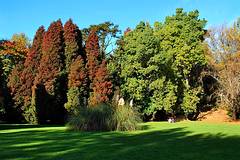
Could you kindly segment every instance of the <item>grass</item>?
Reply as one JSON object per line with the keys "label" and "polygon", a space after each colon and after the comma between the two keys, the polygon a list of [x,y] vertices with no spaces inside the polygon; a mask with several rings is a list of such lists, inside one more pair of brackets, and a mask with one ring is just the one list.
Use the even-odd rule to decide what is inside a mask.
{"label": "grass", "polygon": [[211,124],[200,122],[182,122],[171,124],[163,122],[157,123],[143,123],[144,130],[129,132],[72,132],[66,131],[66,128],[61,126],[42,126],[20,125],[0,125],[0,160],[45,160],[49,159],[60,160],[72,160],[81,159],[86,160],[90,159],[94,160],[99,159],[105,160],[112,159],[116,160],[139,159],[180,160],[210,160],[239,160],[240,156],[240,126],[231,124]]}

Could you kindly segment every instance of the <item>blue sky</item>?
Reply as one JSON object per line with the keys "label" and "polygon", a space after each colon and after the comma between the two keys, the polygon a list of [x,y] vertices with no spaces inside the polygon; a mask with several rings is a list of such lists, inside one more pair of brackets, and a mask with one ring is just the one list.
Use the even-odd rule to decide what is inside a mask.
{"label": "blue sky", "polygon": [[228,24],[233,22],[238,17],[240,17],[240,0],[120,0],[83,0],[34,0],[2,0],[0,7],[0,39],[9,39],[15,33],[23,32],[32,39],[37,29],[40,25],[44,25],[47,28],[52,21],[61,18],[63,22],[70,18],[81,28],[87,27],[91,24],[97,24],[106,21],[111,21],[116,24],[118,24],[121,30],[125,30],[128,26],[132,28],[141,20],[150,22],[152,24],[156,21],[163,21],[166,16],[171,15],[175,13],[175,9],[180,7],[185,9],[187,11],[198,9],[200,13],[200,17],[209,21],[207,27],[226,23]]}

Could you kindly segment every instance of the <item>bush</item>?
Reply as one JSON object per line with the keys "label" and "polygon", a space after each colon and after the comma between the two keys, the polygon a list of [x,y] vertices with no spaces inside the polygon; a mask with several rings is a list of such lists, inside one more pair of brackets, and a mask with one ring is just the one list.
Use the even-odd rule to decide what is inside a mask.
{"label": "bush", "polygon": [[67,103],[64,104],[65,110],[66,108],[68,112],[73,112],[73,113],[77,111],[80,106],[83,106],[83,97],[81,95],[80,89],[76,87],[73,87],[69,89],[67,93],[67,101],[68,99]]}
{"label": "bush", "polygon": [[72,115],[67,125],[70,130],[85,131],[107,131],[112,130],[111,125],[111,118],[113,114],[113,109],[111,106],[104,104],[100,104],[102,105],[95,106],[95,107],[81,108],[79,110],[76,114]]}
{"label": "bush", "polygon": [[118,106],[114,107],[110,105],[106,104],[102,104],[94,107],[82,108],[81,107],[77,113],[77,114],[72,115],[67,125],[68,129],[78,131],[111,131],[115,130],[120,131],[125,131],[136,130],[138,123],[142,121],[141,120],[138,112],[131,107],[129,106]]}
{"label": "bush", "polygon": [[136,130],[138,126],[138,122],[139,124],[141,121],[140,115],[138,111],[132,107],[128,105],[123,105],[125,106],[117,106],[115,107],[115,111],[113,115],[112,120],[114,130],[121,131],[129,131]]}

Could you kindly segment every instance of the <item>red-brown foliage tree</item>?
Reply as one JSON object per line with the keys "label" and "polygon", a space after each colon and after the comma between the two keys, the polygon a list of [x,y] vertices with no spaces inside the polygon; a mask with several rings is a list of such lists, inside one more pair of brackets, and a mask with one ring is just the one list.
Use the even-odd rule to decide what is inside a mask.
{"label": "red-brown foliage tree", "polygon": [[8,86],[10,90],[10,92],[14,100],[16,101],[15,106],[19,109],[22,101],[21,96],[20,98],[21,94],[19,91],[20,86],[21,88],[21,79],[20,74],[22,73],[24,60],[29,50],[29,44],[30,46],[28,39],[25,35],[26,34],[20,33],[22,34],[15,34],[13,35],[11,40],[10,41],[6,41],[3,45],[4,50],[1,50],[1,59],[3,60],[4,68],[4,74],[6,82],[8,77]]}
{"label": "red-brown foliage tree", "polygon": [[43,101],[36,100],[41,104],[34,102],[37,108],[41,107],[42,112],[40,114],[40,123],[45,123],[49,121],[53,123],[61,122],[64,118],[64,104],[66,100],[66,78],[63,72],[65,68],[64,59],[65,61],[64,51],[63,27],[61,21],[59,20],[52,23],[49,27],[47,31],[44,35],[42,46],[42,56],[38,70],[38,74],[34,82],[34,88],[40,92],[35,94],[39,95],[39,93],[45,94],[38,97],[44,97]]}
{"label": "red-brown foliage tree", "polygon": [[13,96],[13,100],[15,101],[15,106],[18,107],[24,104],[23,103],[22,95],[19,91],[22,84],[20,76],[22,73],[24,66],[22,62],[19,62],[12,71],[10,75],[9,74],[8,82],[8,86],[10,90],[11,95]]}
{"label": "red-brown foliage tree", "polygon": [[107,71],[106,62],[104,59],[103,62],[100,53],[99,42],[98,37],[96,33],[96,30],[93,29],[90,33],[88,38],[86,42],[86,48],[87,62],[86,67],[88,71],[89,81],[89,101],[88,99],[89,106],[94,106],[98,104],[106,102],[109,100],[109,96],[112,92],[112,84],[109,79]]}
{"label": "red-brown foliage tree", "polygon": [[86,67],[88,71],[88,74],[89,78],[91,84],[95,76],[96,70],[98,66],[100,63],[100,51],[98,37],[95,30],[92,30],[89,35],[88,39],[87,39],[85,48],[86,52],[87,62]]}
{"label": "red-brown foliage tree", "polygon": [[82,37],[81,32],[76,24],[73,23],[71,19],[70,19],[65,23],[64,28],[64,33],[65,49],[65,53],[66,61],[65,59],[67,73],[69,71],[70,67],[71,64],[73,60],[77,58],[78,55],[83,55],[82,44]]}
{"label": "red-brown foliage tree", "polygon": [[87,92],[87,74],[84,62],[81,56],[78,56],[72,63],[70,67],[70,71],[68,77],[68,94],[67,92],[68,101],[65,105],[65,108],[70,112],[74,112],[78,110],[80,106],[81,107],[82,107],[86,106]]}
{"label": "red-brown foliage tree", "polygon": [[78,56],[72,63],[70,67],[70,71],[68,77],[69,81],[68,84],[68,88],[77,87],[86,86],[87,84],[86,85],[87,79],[87,74],[84,64],[84,62],[81,56]]}
{"label": "red-brown foliage tree", "polygon": [[38,70],[38,74],[35,81],[36,84],[43,83],[46,89],[49,93],[54,95],[54,83],[56,79],[64,68],[64,59],[63,30],[62,24],[60,20],[57,21],[52,23],[51,24],[48,29],[44,36],[43,40],[42,49],[42,56]]}
{"label": "red-brown foliage tree", "polygon": [[[18,120],[22,120],[22,115],[21,117],[22,112],[21,107],[23,104],[23,100],[22,95],[19,91],[22,84],[21,81],[20,76],[22,73],[24,66],[22,61],[20,61],[12,70],[8,78],[7,86],[8,86],[10,94],[12,99],[10,100],[9,98],[8,103],[11,102],[12,102],[11,105],[7,106],[6,105],[6,109],[8,116],[9,120],[13,121]],[[8,98],[6,97],[5,97],[7,94],[6,92],[5,94],[4,98]],[[19,118],[16,118],[17,117]]]}
{"label": "red-brown foliage tree", "polygon": [[43,26],[41,26],[37,31],[33,41],[33,43],[32,47],[31,47],[24,64],[24,68],[21,75],[21,82],[22,84],[19,90],[19,91],[23,98],[24,103],[22,107],[22,109],[24,113],[24,118],[25,118],[27,122],[36,124],[37,122],[38,124],[37,115],[37,111],[35,107],[36,106],[31,106],[32,87],[33,85],[34,80],[38,72],[38,68],[40,64],[40,61],[42,53],[42,43],[45,30]]}
{"label": "red-brown foliage tree", "polygon": [[95,76],[93,82],[93,92],[90,97],[89,100],[89,104],[90,106],[94,106],[98,104],[107,102],[109,101],[109,97],[112,93],[112,83],[111,83],[107,69],[106,62],[104,59],[101,64],[98,67],[96,71]]}
{"label": "red-brown foliage tree", "polygon": [[[19,89],[21,85],[20,76],[21,73],[23,69],[23,64],[25,57],[28,52],[29,48],[28,47],[27,37],[24,35],[19,35],[15,34],[14,39],[10,41],[6,40],[2,40],[0,43],[0,54],[1,68],[2,70],[1,75],[1,79],[2,97],[5,108],[7,115],[7,116],[10,121],[19,120],[20,116],[20,111],[21,111],[20,107],[23,101],[20,98]],[[12,100],[16,101],[15,105],[13,105]]]}

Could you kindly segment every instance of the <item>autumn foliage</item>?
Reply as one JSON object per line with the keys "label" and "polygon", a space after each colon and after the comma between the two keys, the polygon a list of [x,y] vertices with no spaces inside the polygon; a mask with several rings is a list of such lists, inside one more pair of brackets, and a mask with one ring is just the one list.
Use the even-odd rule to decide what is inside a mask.
{"label": "autumn foliage", "polygon": [[109,81],[109,77],[106,65],[106,61],[104,60],[98,67],[96,71],[95,76],[93,82],[93,91],[92,96],[91,96],[89,101],[91,106],[94,106],[101,103],[108,102],[109,100],[109,96],[111,95],[112,91],[112,84],[110,80]]}
{"label": "autumn foliage", "polygon": [[86,67],[88,71],[89,81],[89,101],[88,101],[90,106],[95,106],[98,104],[103,103],[109,101],[109,99],[108,98],[112,91],[112,89],[111,91],[112,85],[109,79],[106,66],[106,62],[100,55],[99,42],[98,37],[95,30],[93,29],[90,33],[88,38],[86,42],[86,52],[87,62]]}
{"label": "autumn foliage", "polygon": [[70,70],[68,76],[68,86],[67,99],[67,103],[65,104],[65,108],[70,112],[75,112],[79,110],[81,108],[79,107],[84,107],[86,106],[87,92],[87,73],[86,71],[84,62],[82,57],[79,55],[72,63],[70,67]]}
{"label": "autumn foliage", "polygon": [[88,85],[86,84],[87,82],[87,74],[84,64],[84,62],[81,56],[78,56],[72,63],[70,69],[70,71],[68,77],[68,88],[77,87],[82,87]]}
{"label": "autumn foliage", "polygon": [[63,103],[65,103],[65,93],[66,80],[64,80],[64,76],[63,70],[65,69],[64,62],[64,47],[63,32],[63,28],[62,24],[60,20],[51,23],[51,24],[47,31],[44,35],[42,45],[42,56],[40,61],[40,65],[38,68],[38,73],[34,82],[34,88],[38,91],[37,96],[41,92],[40,96],[45,98],[41,101],[37,101],[40,103],[32,102],[36,104],[36,108],[40,108],[45,107],[43,113],[41,113],[45,115],[45,118],[41,120],[43,124],[48,121],[58,121],[59,119],[63,119],[64,115],[62,115],[64,112]]}
{"label": "autumn foliage", "polygon": [[66,70],[69,71],[70,66],[73,60],[77,58],[78,55],[83,55],[82,44],[82,37],[81,32],[76,24],[73,23],[71,19],[70,19],[65,23],[64,28],[64,35],[65,49],[65,53],[66,61],[65,59],[66,65]]}
{"label": "autumn foliage", "polygon": [[100,63],[100,53],[99,42],[98,37],[95,30],[92,30],[90,33],[88,38],[86,42],[86,52],[87,60],[86,69],[87,67],[90,83],[94,80],[92,79],[94,79],[97,68]]}
{"label": "autumn foliage", "polygon": [[[22,84],[19,90],[20,93],[22,94],[24,102],[23,109],[24,113],[24,117],[26,120],[27,121],[31,123],[37,123],[37,118],[36,120],[37,115],[36,110],[35,108],[30,110],[29,107],[30,107],[32,98],[31,99],[32,93],[32,87],[34,83],[35,77],[36,77],[38,72],[38,68],[40,64],[40,61],[42,53],[42,43],[45,30],[43,26],[41,26],[37,31],[33,41],[33,44],[31,48],[30,49],[29,53],[28,53],[24,64],[24,68],[21,75],[21,82]],[[36,118],[31,118],[31,117],[35,117]]]}
{"label": "autumn foliage", "polygon": [[45,34],[43,39],[42,48],[42,56],[38,70],[38,74],[35,81],[35,84],[43,83],[46,89],[50,94],[54,94],[54,83],[57,77],[63,69],[64,67],[64,56],[63,35],[63,29],[62,24],[60,20],[57,21],[52,23]]}
{"label": "autumn foliage", "polygon": [[66,110],[70,113],[74,113],[82,107],[86,107],[108,102],[112,91],[112,83],[110,82],[105,60],[100,55],[99,40],[96,31],[92,29],[85,43],[82,40],[82,35],[77,25],[73,23],[70,18],[63,27],[62,22],[59,20],[51,23],[47,31],[46,32],[43,26],[40,26],[36,33],[31,47],[25,50],[14,43],[16,42],[6,41],[2,42],[0,46],[1,47],[0,54],[5,55],[11,55],[23,57],[13,68],[9,76],[8,85],[16,108],[18,108],[25,121],[32,124],[55,123],[63,123],[66,116]]}
{"label": "autumn foliage", "polygon": [[1,50],[0,54],[3,55],[9,55],[22,56],[20,57],[26,56],[26,53],[27,55],[29,49],[27,48],[25,48],[27,47],[23,45],[22,42],[19,44],[17,42],[13,41],[9,41],[5,40],[7,41],[2,41],[0,45],[1,45],[1,49],[0,52]]}

